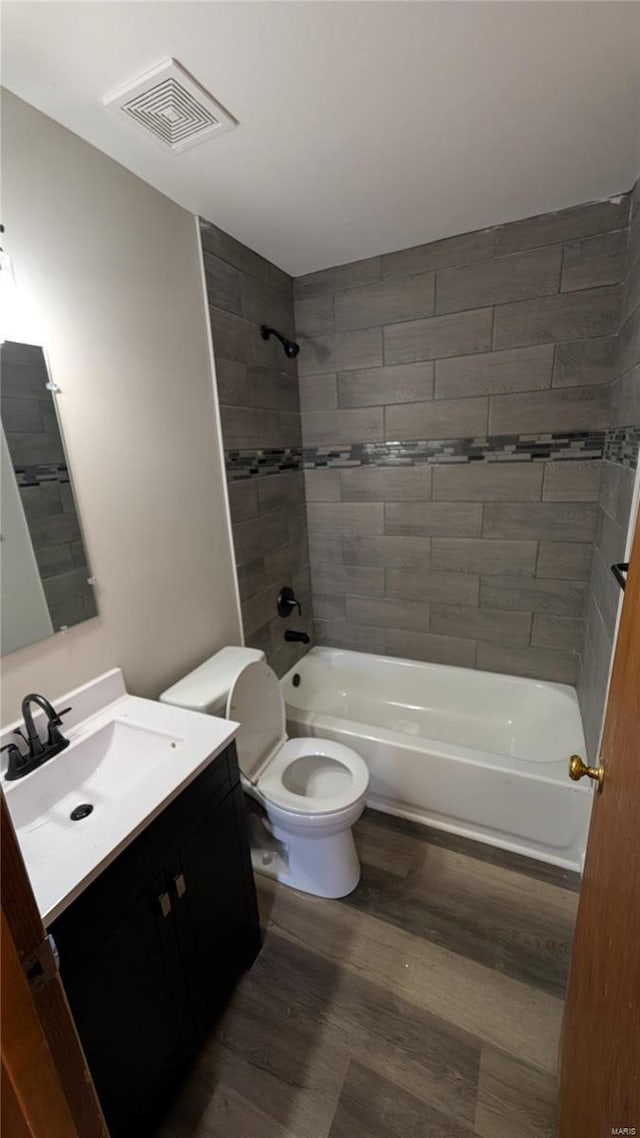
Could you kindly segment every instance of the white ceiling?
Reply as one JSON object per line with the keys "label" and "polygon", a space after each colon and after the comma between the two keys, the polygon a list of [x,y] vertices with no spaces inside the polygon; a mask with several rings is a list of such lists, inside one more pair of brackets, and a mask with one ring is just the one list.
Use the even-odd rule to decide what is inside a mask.
{"label": "white ceiling", "polygon": [[[640,166],[640,5],[636,3],[351,2],[113,2],[8,2],[3,3],[2,81],[8,88],[92,143],[187,208],[205,216],[294,275],[624,191],[630,187]],[[169,153],[102,106],[103,96],[169,56],[177,58],[240,122],[238,129],[180,154]]]}

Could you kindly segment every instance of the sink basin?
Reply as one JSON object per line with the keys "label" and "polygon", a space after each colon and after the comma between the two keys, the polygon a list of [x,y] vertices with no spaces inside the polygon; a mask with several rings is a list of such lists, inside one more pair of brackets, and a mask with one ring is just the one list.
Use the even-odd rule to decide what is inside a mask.
{"label": "sink basin", "polygon": [[[55,702],[73,706],[63,730],[71,745],[22,779],[2,784],[42,919],[49,924],[231,741],[239,728],[234,722],[127,695],[120,670],[116,669]],[[2,744],[11,740],[13,725],[2,731]],[[39,721],[40,735],[44,738],[43,721]]]}
{"label": "sink basin", "polygon": [[70,819],[71,811],[80,804],[90,804],[95,808],[84,821],[96,825],[101,811],[118,805],[124,795],[132,792],[138,783],[152,775],[159,762],[172,752],[176,762],[180,761],[179,749],[185,740],[166,733],[132,724],[118,717],[88,733],[34,772],[35,777],[17,781],[12,790],[10,808],[14,825],[20,830],[26,827],[47,825],[64,826],[77,824]]}

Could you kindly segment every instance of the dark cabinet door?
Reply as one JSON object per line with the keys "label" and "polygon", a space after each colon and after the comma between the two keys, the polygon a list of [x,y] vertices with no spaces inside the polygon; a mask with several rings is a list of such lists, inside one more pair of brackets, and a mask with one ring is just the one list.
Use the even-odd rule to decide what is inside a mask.
{"label": "dark cabinet door", "polygon": [[252,964],[260,948],[260,931],[244,814],[243,794],[239,783],[218,808],[183,845],[171,871],[173,900],[179,940],[193,1017],[200,1037],[207,1032],[227,1000],[241,972]]}
{"label": "dark cabinet door", "polygon": [[184,990],[178,950],[171,892],[164,873],[130,908],[80,970],[64,983],[108,1124],[113,1138],[137,1138],[150,1132],[176,1082],[176,1077],[193,1053],[194,1041],[188,1010],[184,1005]]}
{"label": "dark cabinet door", "polygon": [[242,792],[232,747],[223,759],[205,771],[96,880],[51,926],[60,951],[61,976],[113,1138],[142,1138],[150,1132],[205,1035],[225,1005],[241,972],[252,963],[260,947],[260,931]]}

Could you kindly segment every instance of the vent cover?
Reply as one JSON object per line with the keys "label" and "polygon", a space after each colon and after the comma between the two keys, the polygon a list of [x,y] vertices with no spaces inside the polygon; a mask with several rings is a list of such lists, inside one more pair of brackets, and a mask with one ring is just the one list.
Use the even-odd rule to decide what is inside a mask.
{"label": "vent cover", "polygon": [[133,122],[144,129],[172,151],[179,152],[233,128],[237,123],[175,60],[169,59],[105,98],[104,104],[123,113]]}

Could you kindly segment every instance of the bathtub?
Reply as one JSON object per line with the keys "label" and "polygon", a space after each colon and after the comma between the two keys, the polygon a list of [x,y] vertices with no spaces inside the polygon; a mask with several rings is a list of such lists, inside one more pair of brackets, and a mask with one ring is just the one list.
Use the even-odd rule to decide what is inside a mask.
{"label": "bathtub", "polygon": [[327,737],[352,747],[364,757],[370,772],[368,806],[573,870],[581,871],[592,802],[592,787],[569,781],[567,764],[572,753],[584,754],[584,739],[576,692],[568,685],[316,646],[282,678],[289,735]]}

